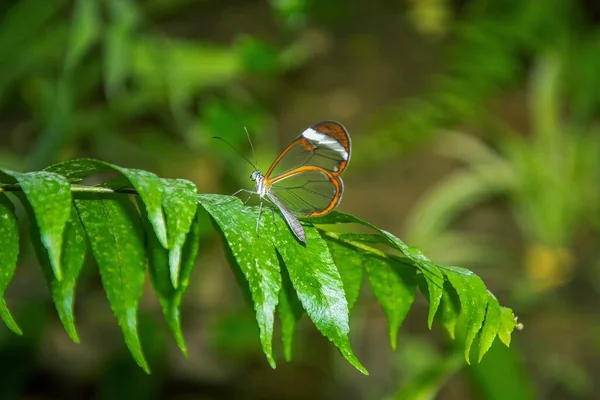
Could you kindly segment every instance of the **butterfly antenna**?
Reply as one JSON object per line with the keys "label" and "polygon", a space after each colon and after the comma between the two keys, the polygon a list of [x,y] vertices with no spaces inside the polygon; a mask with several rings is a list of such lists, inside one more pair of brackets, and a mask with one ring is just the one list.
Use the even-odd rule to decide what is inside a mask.
{"label": "butterfly antenna", "polygon": [[[244,129],[246,133],[248,141],[250,145],[252,151],[253,157],[256,163],[256,166],[258,167],[258,163],[254,149],[253,144],[250,137],[248,130],[245,126]],[[261,169],[259,168],[257,168],[257,169]]]}
{"label": "butterfly antenna", "polygon": [[258,170],[258,166],[248,159],[243,153],[233,146],[233,145],[223,138],[216,136],[214,136],[213,139],[217,139],[222,141],[225,143],[241,156],[243,158],[257,170]]}

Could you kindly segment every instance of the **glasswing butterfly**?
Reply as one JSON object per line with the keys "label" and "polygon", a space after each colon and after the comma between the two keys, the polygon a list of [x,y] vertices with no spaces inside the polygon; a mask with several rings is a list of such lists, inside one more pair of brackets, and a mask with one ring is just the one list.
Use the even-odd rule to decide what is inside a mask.
{"label": "glasswing butterfly", "polygon": [[257,223],[257,231],[262,210],[263,200],[269,201],[278,208],[291,230],[299,241],[306,243],[306,236],[302,226],[296,217],[313,217],[322,216],[330,212],[340,203],[344,187],[340,175],[349,164],[351,153],[351,141],[347,130],[341,123],[334,121],[323,121],[308,128],[303,132],[285,149],[278,156],[263,176],[257,165],[250,177],[255,183],[254,191],[240,189],[234,195],[243,192],[259,195],[260,201]]}

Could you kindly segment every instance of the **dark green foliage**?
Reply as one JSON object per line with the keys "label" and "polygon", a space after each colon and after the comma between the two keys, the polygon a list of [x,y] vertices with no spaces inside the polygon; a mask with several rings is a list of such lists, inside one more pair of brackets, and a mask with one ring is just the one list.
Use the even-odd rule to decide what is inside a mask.
{"label": "dark green foliage", "polygon": [[[198,250],[201,227],[199,205],[206,210],[221,233],[231,266],[238,274],[240,284],[253,303],[263,351],[272,367],[276,365],[272,342],[276,312],[281,323],[285,360],[291,360],[296,322],[306,313],[317,329],[333,343],[347,360],[360,371],[368,374],[351,349],[349,313],[359,295],[364,273],[389,322],[390,344],[395,349],[397,333],[413,302],[418,287],[430,302],[428,326],[436,315],[453,338],[457,321],[464,322],[466,359],[475,340],[479,335],[478,360],[486,353],[497,335],[507,346],[516,323],[511,309],[502,307],[476,275],[465,269],[436,265],[417,249],[408,246],[391,234],[351,215],[333,212],[324,217],[303,221],[308,243],[299,244],[276,210],[265,209],[256,231],[257,208],[244,206],[239,199],[221,195],[197,194],[193,183],[182,180],[162,179],[149,172],[124,168],[96,160],[82,159],[53,165],[44,171],[24,174],[4,171],[0,175],[0,262],[0,296],[5,292],[15,270],[19,238],[13,205],[3,192],[14,192],[30,215],[31,238],[62,322],[70,338],[79,341],[72,312],[76,283],[88,250],[96,261],[109,303],[124,334],[126,346],[142,369],[149,371],[139,338],[137,313],[147,264],[152,286],[158,298],[167,323],[183,353],[187,351],[181,327],[180,308]],[[75,183],[93,174],[112,170],[120,176],[100,186],[83,186]],[[327,224],[359,224],[373,229],[375,233],[335,233],[325,229]],[[16,333],[20,332],[2,299],[0,314],[8,327]],[[390,247],[389,253],[373,248],[373,243]],[[138,206],[128,197],[134,193]]]}
{"label": "dark green foliage", "polygon": [[7,326],[15,333],[21,334],[21,330],[14,320],[8,308],[4,299],[4,293],[12,278],[16,267],[19,250],[19,232],[17,223],[17,219],[14,213],[14,206],[3,193],[0,193],[0,247],[2,250],[0,253],[0,296],[2,297],[0,301],[0,315]]}

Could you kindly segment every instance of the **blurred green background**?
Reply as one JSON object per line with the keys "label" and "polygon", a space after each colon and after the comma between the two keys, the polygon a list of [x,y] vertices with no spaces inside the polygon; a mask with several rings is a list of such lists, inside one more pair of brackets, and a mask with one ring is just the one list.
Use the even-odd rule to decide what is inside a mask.
{"label": "blurred green background", "polygon": [[0,399],[596,399],[600,390],[600,188],[600,3],[592,0],[405,0],[320,0],[73,0],[0,0],[0,166],[21,171],[38,170],[56,161],[85,156],[193,181],[203,193],[231,193],[241,187],[250,188],[250,165],[211,136],[219,135],[249,154],[244,127],[250,131],[261,167],[265,168],[281,148],[308,126],[325,119],[340,120],[353,137],[353,160],[344,175],[346,191],[341,208],[396,234],[438,263],[464,266],[479,274],[503,304],[513,308],[526,329],[514,334],[511,350],[495,345],[480,365],[469,367],[439,327],[427,331],[425,300],[418,300],[403,327],[396,353],[388,347],[386,321],[371,292],[364,290],[351,318],[353,348],[372,376],[364,377],[346,363],[305,318],[295,344],[295,361],[271,370],[261,353],[255,321],[225,261],[220,241],[208,223],[204,227],[198,262],[182,311],[190,356],[183,358],[169,335],[151,290],[147,290],[140,311],[143,338],[153,374],[147,377],[128,355],[92,264],[86,267],[79,284],[75,310],[82,344],[73,344],[62,329],[31,249],[23,242],[19,269],[6,297],[26,335],[19,337],[0,327]]}

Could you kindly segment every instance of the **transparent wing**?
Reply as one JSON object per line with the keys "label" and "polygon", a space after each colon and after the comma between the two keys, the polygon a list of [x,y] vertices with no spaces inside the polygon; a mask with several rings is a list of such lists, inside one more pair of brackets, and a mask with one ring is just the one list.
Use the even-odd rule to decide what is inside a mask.
{"label": "transparent wing", "polygon": [[339,177],[317,167],[303,167],[287,173],[283,178],[276,179],[268,184],[268,189],[269,193],[279,199],[286,208],[293,213],[300,216],[318,216],[326,214],[331,211],[338,205],[341,200],[343,189],[343,183]]}
{"label": "transparent wing", "polygon": [[301,242],[306,243],[306,236],[303,227],[293,214],[287,209],[277,197],[270,193],[267,193],[268,198],[272,202],[277,206],[291,230],[294,234]]}
{"label": "transparent wing", "polygon": [[273,179],[300,167],[312,166],[321,168],[335,175],[340,174],[346,167],[349,161],[351,152],[351,145],[350,138],[347,131],[340,123],[333,121],[325,121],[308,128],[300,135],[282,152],[269,169],[265,175],[265,179]]}

